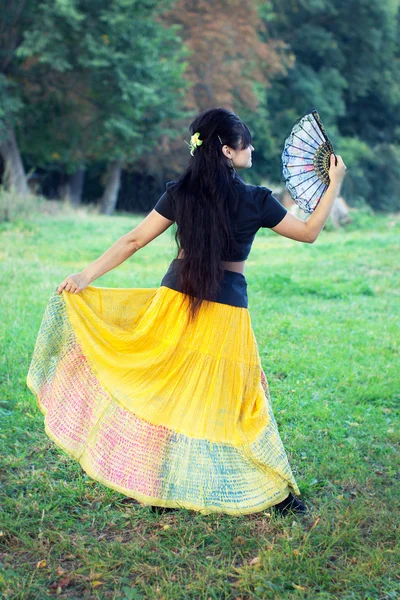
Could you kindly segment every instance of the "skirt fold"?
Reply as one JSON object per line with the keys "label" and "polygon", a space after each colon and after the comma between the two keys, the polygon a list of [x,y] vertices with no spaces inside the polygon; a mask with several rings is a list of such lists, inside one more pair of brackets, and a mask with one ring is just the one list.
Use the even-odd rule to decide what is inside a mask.
{"label": "skirt fold", "polygon": [[267,384],[247,308],[212,302],[204,303],[195,322],[188,326],[182,304],[182,293],[168,287],[127,289],[89,287],[79,294],[53,292],[43,317],[27,378],[27,384],[36,397],[38,406],[45,416],[45,432],[58,446],[78,461],[92,478],[141,502],[155,505],[193,509],[203,513],[220,512],[236,515],[260,511],[283,500],[289,493],[300,494],[288,462],[273,413]]}

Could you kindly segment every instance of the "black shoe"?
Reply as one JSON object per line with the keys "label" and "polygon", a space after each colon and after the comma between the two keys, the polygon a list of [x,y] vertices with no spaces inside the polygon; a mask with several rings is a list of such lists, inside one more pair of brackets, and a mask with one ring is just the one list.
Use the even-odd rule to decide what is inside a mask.
{"label": "black shoe", "polygon": [[175,508],[169,507],[166,507],[151,505],[150,507],[151,511],[157,513],[157,514],[161,514],[167,512],[175,511],[179,509]]}
{"label": "black shoe", "polygon": [[284,516],[285,516],[291,513],[295,513],[304,514],[308,513],[308,510],[305,504],[301,501],[297,499],[290,493],[286,499],[272,507]]}

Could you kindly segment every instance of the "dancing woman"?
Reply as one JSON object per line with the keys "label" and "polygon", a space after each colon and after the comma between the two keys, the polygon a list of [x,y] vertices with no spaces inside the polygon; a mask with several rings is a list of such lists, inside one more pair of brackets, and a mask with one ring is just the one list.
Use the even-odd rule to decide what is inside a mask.
{"label": "dancing woman", "polygon": [[[145,219],[81,272],[66,276],[51,296],[42,321],[26,381],[45,417],[45,432],[61,448],[78,461],[90,477],[151,507],[184,508],[207,514],[214,512],[238,515],[262,511],[273,506],[283,514],[306,511],[286,455],[274,417],[268,389],[250,319],[244,266],[257,231],[264,226],[283,236],[312,244],[325,224],[347,168],[339,156],[337,166],[331,155],[330,185],[313,214],[304,222],[286,211],[267,187],[247,185],[236,171],[250,167],[253,149],[250,131],[237,115],[221,107],[203,112],[191,123],[190,157],[187,169],[177,180],[167,183],[166,190]],[[173,259],[158,288],[100,288],[89,284],[123,262],[169,228],[175,221],[178,256]]]}

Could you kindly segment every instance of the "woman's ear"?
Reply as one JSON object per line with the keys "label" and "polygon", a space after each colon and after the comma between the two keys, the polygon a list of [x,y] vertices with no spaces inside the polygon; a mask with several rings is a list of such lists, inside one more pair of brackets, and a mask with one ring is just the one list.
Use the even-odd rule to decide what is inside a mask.
{"label": "woman's ear", "polygon": [[226,158],[231,158],[231,152],[228,146],[226,145],[225,144],[222,148],[222,151]]}

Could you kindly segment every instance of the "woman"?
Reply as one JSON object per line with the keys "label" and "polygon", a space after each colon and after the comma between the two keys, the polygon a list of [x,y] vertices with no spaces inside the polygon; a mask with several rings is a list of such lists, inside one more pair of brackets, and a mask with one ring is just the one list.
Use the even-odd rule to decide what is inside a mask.
{"label": "woman", "polygon": [[[307,511],[303,502],[292,495],[301,495],[280,439],[247,306],[247,285],[243,270],[256,232],[264,226],[285,237],[308,243],[314,242],[326,222],[346,169],[340,157],[330,167],[331,183],[315,211],[305,223],[288,212],[265,187],[247,185],[235,170],[251,167],[252,146],[249,128],[232,112],[219,107],[200,114],[191,125],[190,161],[182,177],[167,184],[166,190],[146,218],[86,268],[65,278],[51,296],[40,328],[27,380],[45,417],[46,433],[84,468],[91,477],[151,507],[187,508],[206,514],[217,512],[238,515],[262,511],[272,506],[282,514]],[[175,222],[177,226],[175,237],[179,252],[157,288],[119,289],[94,287],[89,284],[149,244]]]}

